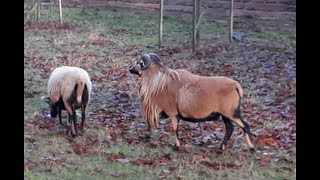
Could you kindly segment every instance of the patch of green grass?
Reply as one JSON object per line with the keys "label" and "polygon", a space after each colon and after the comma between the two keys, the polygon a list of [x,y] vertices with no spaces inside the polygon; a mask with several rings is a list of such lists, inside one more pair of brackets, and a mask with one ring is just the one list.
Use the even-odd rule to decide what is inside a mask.
{"label": "patch of green grass", "polygon": [[262,66],[261,62],[255,62],[252,66],[253,69],[258,69],[262,67]]}
{"label": "patch of green grass", "polygon": [[[67,177],[71,179],[91,179],[110,178],[112,179],[116,176],[127,179],[157,179],[165,176],[168,179],[174,179],[181,177],[188,179],[197,179],[201,178],[209,179],[213,178],[222,179],[226,178],[231,179],[242,179],[247,178],[256,179],[261,177],[270,179],[275,178],[281,179],[289,177],[288,171],[282,174],[277,173],[271,168],[256,167],[254,158],[248,157],[242,166],[236,169],[227,169],[215,170],[211,167],[204,164],[194,164],[190,163],[194,154],[199,154],[198,148],[194,146],[191,153],[175,152],[169,146],[165,147],[150,148],[142,144],[138,145],[129,145],[125,142],[119,141],[114,142],[111,147],[106,147],[102,145],[98,145],[95,149],[108,154],[123,154],[130,162],[139,159],[144,159],[155,160],[166,154],[170,154],[171,160],[162,165],[152,168],[147,165],[136,165],[129,163],[123,163],[116,161],[110,161],[106,155],[78,155],[73,153],[69,154],[65,154],[66,151],[72,151],[71,147],[63,138],[53,135],[50,139],[50,145],[48,145],[48,137],[44,130],[43,133],[38,134],[35,142],[30,146],[31,143],[25,143],[25,149],[37,149],[33,146],[39,147],[37,151],[29,152],[25,157],[25,161],[31,161],[38,165],[29,170],[25,170],[25,176],[32,179],[50,178],[62,178]],[[207,154],[211,161],[224,165],[238,161],[236,152],[228,151],[224,155],[214,154]],[[40,163],[51,157],[66,159],[64,163],[51,166]],[[94,133],[103,138],[105,131],[95,131]],[[274,167],[282,167],[282,164],[274,164]],[[89,131],[93,133],[93,129]]]}
{"label": "patch of green grass", "polygon": [[252,34],[257,38],[262,39],[267,39],[284,40],[295,40],[296,38],[296,32],[291,30],[273,30],[275,31],[271,31],[257,32],[256,32]]}
{"label": "patch of green grass", "polygon": [[274,119],[265,119],[267,120],[263,121],[263,127],[264,125],[265,129],[272,130],[276,128],[277,126],[281,126],[282,124],[282,122],[278,120]]}
{"label": "patch of green grass", "polygon": [[[123,42],[128,45],[138,45],[144,47],[156,46],[158,43],[158,16],[152,15],[143,15],[139,13],[130,12],[124,13],[120,15],[116,12],[108,10],[89,9],[65,8],[64,15],[65,22],[74,22],[76,23],[85,22],[96,27],[103,27],[101,33],[108,34],[108,36]],[[180,44],[186,41],[191,41],[192,33],[192,24],[187,24],[179,22],[176,18],[166,17],[163,23],[163,45],[166,46],[174,44]],[[225,24],[214,23],[204,20],[201,24],[200,29],[201,33],[201,37],[209,37],[218,34],[222,34],[227,32],[227,25]],[[42,9],[43,17],[43,21],[45,21],[55,14],[59,12],[57,7],[46,7]],[[126,33],[121,33],[121,36],[117,35],[119,31],[123,31]],[[78,40],[79,38],[72,37],[74,40]]]}
{"label": "patch of green grass", "polygon": [[46,108],[48,106],[46,102],[43,100],[42,100],[40,96],[36,96],[33,98],[25,98],[24,101],[24,115],[25,119],[28,119],[38,114],[40,109]]}
{"label": "patch of green grass", "polygon": [[280,58],[276,58],[278,59],[275,59],[275,63],[277,66],[282,65],[284,65],[286,62],[286,60]]}
{"label": "patch of green grass", "polygon": [[225,34],[227,31],[228,33],[228,26],[226,24],[214,23],[206,21],[204,21],[200,26],[200,30],[201,34],[210,35]]}
{"label": "patch of green grass", "polygon": [[137,45],[146,47],[148,46],[152,46],[156,45],[156,44],[158,40],[156,37],[145,37],[143,38],[132,38],[129,42],[128,40],[128,45],[134,45],[132,46]]}

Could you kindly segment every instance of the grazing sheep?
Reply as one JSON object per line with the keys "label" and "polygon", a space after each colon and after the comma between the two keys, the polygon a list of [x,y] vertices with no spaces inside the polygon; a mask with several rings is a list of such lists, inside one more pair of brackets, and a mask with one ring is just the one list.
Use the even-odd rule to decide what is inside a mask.
{"label": "grazing sheep", "polygon": [[209,77],[196,75],[183,69],[174,70],[163,66],[160,62],[158,55],[153,53],[149,54],[145,54],[137,62],[137,64],[133,65],[129,68],[130,73],[139,75],[140,79],[139,93],[143,114],[143,118],[146,122],[149,130],[158,126],[159,120],[159,116],[166,116],[170,117],[173,127],[173,131],[175,139],[175,149],[179,148],[180,144],[177,131],[179,119],[191,122],[200,122],[217,120],[221,116],[226,128],[226,133],[220,148],[224,150],[234,128],[232,122],[242,128],[247,143],[251,151],[255,150],[250,138],[251,134],[249,126],[241,117],[240,112],[240,101],[243,95],[243,91],[241,86],[238,82],[226,77],[221,76],[215,77]]}
{"label": "grazing sheep", "polygon": [[85,118],[85,111],[89,103],[92,88],[92,84],[89,77],[88,73],[83,69],[76,67],[63,66],[57,68],[53,70],[48,81],[47,88],[48,97],[46,99],[50,107],[51,117],[54,118],[59,114],[59,121],[62,125],[61,114],[61,110],[66,110],[68,114],[68,119],[71,124],[72,128],[72,135],[77,135],[76,118],[76,110],[81,108],[82,113],[81,130],[83,129]]}

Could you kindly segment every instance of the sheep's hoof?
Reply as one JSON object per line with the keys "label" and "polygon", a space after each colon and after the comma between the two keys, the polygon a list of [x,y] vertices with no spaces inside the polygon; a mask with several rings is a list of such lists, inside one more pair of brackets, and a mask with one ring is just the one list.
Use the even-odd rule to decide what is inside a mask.
{"label": "sheep's hoof", "polygon": [[179,151],[179,147],[175,145],[174,147],[173,145],[173,151]]}
{"label": "sheep's hoof", "polygon": [[150,137],[148,138],[144,138],[143,141],[145,143],[149,143],[150,141]]}
{"label": "sheep's hoof", "polygon": [[78,134],[78,132],[76,131],[74,132],[71,130],[72,137],[75,138]]}
{"label": "sheep's hoof", "polygon": [[149,143],[151,138],[151,137],[147,135],[143,137],[140,136],[140,137],[144,143]]}
{"label": "sheep's hoof", "polygon": [[75,134],[71,131],[73,130],[67,129],[66,134],[71,138],[73,138],[77,135]]}
{"label": "sheep's hoof", "polygon": [[77,133],[72,133],[72,138],[75,138],[77,135]]}
{"label": "sheep's hoof", "polygon": [[82,130],[81,129],[78,133],[79,136],[83,136],[84,135],[84,131]]}

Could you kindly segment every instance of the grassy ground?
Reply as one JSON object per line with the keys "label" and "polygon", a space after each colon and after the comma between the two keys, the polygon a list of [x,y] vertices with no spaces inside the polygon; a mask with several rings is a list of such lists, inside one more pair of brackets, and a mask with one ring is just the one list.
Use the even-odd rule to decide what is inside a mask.
{"label": "grassy ground", "polygon": [[[295,22],[283,20],[264,20],[235,18],[235,30],[247,34],[241,42],[228,43],[227,23],[204,20],[201,26],[201,45],[195,53],[191,53],[191,19],[167,15],[164,20],[163,49],[157,50],[157,27],[158,17],[156,13],[145,13],[129,10],[64,8],[64,25],[58,26],[58,9],[44,6],[39,23],[25,22],[24,58],[25,66],[25,96],[24,103],[25,125],[25,178],[30,179],[296,179],[295,137],[296,133],[295,112],[296,103],[295,94],[296,83],[295,72],[296,38]],[[225,131],[224,125],[221,121],[196,124],[185,122],[180,123],[179,131],[183,146],[178,152],[172,150],[173,141],[170,119],[162,120],[160,128],[152,132],[152,139],[150,143],[144,143],[142,137],[147,127],[141,118],[140,104],[137,95],[138,88],[137,77],[128,73],[129,63],[143,54],[153,52],[160,54],[163,63],[171,68],[185,68],[200,75],[221,75],[233,78],[241,82],[245,92],[242,106],[244,119],[251,125],[257,152],[252,155],[248,150],[239,128],[236,128],[226,150],[222,152],[218,150]],[[56,119],[48,118],[49,108],[41,98],[46,95],[46,83],[51,71],[56,67],[63,65],[79,66],[87,70],[92,78],[93,86],[92,100],[88,110],[84,135],[71,139],[65,134],[69,126],[64,118],[64,125],[59,125]]]}

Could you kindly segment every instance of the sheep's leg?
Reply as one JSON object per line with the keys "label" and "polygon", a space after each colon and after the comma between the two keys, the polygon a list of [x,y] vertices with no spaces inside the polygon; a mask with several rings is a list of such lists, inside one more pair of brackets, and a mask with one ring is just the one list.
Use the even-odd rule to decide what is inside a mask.
{"label": "sheep's leg", "polygon": [[173,133],[175,140],[175,145],[174,150],[179,150],[180,144],[180,143],[177,130],[178,128],[178,124],[179,120],[175,117],[171,116],[171,118],[170,116],[173,128]]}
{"label": "sheep's leg", "polygon": [[71,124],[71,117],[68,112],[68,123]]}
{"label": "sheep's leg", "polygon": [[82,102],[81,106],[82,114],[81,129],[82,131],[84,127],[84,125],[86,115],[86,111],[85,113],[89,100],[89,94],[86,83],[84,86],[84,88],[81,101]]}
{"label": "sheep's leg", "polygon": [[62,111],[59,107],[58,112],[59,123],[62,124],[62,122],[61,111]]}
{"label": "sheep's leg", "polygon": [[74,109],[75,108],[65,103],[65,107],[68,113],[69,117],[71,120],[71,129],[73,136],[76,136],[77,134],[76,119],[76,114]]}
{"label": "sheep's leg", "polygon": [[229,118],[228,118],[224,116],[222,116],[222,119],[224,123],[226,128],[226,132],[222,143],[220,148],[222,149],[220,150],[225,150],[227,142],[230,138],[233,132],[234,128],[233,124],[232,123]]}
{"label": "sheep's leg", "polygon": [[251,134],[249,125],[245,122],[243,121],[241,117],[237,118],[239,117],[234,117],[230,119],[232,120],[232,121],[236,123],[239,127],[241,127],[245,134],[246,135],[244,135],[250,150],[251,151],[255,151],[254,145],[253,144],[250,138],[250,136]]}
{"label": "sheep's leg", "polygon": [[81,107],[82,115],[81,128],[82,131],[84,127],[85,118],[86,114],[85,115],[86,106],[84,103]]}
{"label": "sheep's leg", "polygon": [[73,107],[72,108],[72,117],[73,123],[72,123],[74,130],[74,135],[76,136],[78,134],[77,131],[77,124],[76,113]]}

